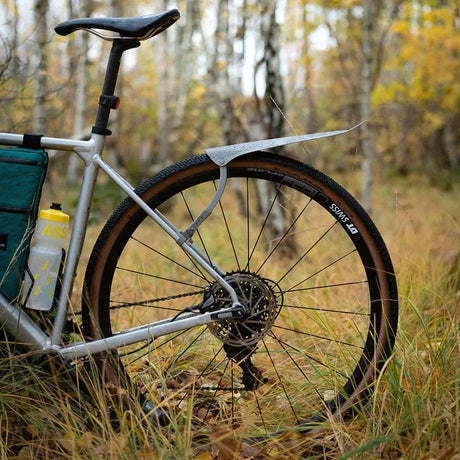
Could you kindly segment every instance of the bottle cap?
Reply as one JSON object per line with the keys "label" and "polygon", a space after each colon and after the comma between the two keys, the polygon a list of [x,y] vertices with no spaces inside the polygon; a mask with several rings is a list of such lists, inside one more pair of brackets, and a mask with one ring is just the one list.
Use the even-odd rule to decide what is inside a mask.
{"label": "bottle cap", "polygon": [[64,223],[68,223],[69,221],[69,216],[61,211],[61,205],[58,203],[53,203],[50,209],[44,210],[40,210],[39,213],[39,218],[57,222]]}

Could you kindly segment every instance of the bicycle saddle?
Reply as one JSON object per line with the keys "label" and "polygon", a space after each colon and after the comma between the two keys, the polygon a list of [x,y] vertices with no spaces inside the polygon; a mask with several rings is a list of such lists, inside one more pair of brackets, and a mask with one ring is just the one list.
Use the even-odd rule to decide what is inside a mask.
{"label": "bicycle saddle", "polygon": [[[54,30],[57,34],[65,36],[77,30],[85,29],[95,33],[95,29],[110,31],[117,33],[122,37],[143,40],[150,38],[160,33],[165,30],[180,18],[180,12],[176,9],[172,9],[161,13],[139,17],[121,18],[89,18],[73,19],[63,22],[56,26]],[[100,38],[113,39],[118,37],[108,37],[104,35],[96,33]]]}

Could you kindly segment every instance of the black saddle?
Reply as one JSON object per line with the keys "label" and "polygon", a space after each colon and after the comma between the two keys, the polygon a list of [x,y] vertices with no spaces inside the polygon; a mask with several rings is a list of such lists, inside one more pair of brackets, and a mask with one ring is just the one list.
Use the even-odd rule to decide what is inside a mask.
{"label": "black saddle", "polygon": [[54,29],[57,34],[65,36],[77,30],[83,29],[90,30],[102,30],[111,31],[117,33],[122,37],[143,40],[150,38],[160,33],[165,30],[173,24],[180,18],[180,13],[176,8],[162,13],[138,17],[122,18],[92,18],[72,19],[59,24]]}

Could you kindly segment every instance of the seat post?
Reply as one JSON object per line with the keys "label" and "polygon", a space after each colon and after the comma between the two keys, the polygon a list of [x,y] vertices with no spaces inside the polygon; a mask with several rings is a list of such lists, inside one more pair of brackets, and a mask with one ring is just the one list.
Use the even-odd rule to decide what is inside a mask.
{"label": "seat post", "polygon": [[140,46],[140,41],[136,39],[115,39],[112,45],[107,66],[101,96],[100,94],[99,105],[95,123],[92,129],[93,133],[107,136],[112,133],[107,128],[111,108],[112,109],[116,109],[118,105],[118,98],[114,96],[121,60],[123,52],[129,49],[135,48]]}

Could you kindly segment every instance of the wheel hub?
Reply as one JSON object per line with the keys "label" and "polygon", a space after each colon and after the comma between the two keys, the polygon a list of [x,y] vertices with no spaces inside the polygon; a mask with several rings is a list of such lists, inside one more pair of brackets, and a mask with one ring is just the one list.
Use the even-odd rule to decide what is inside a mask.
{"label": "wheel hub", "polygon": [[[260,341],[268,332],[271,328],[282,307],[282,295],[277,285],[273,282],[248,272],[241,271],[228,274],[225,279],[234,289],[240,301],[246,308],[246,314],[240,319],[224,320],[212,323],[208,327],[213,334],[226,345],[237,347],[249,347]],[[232,301],[228,292],[216,282],[209,289],[215,300],[214,308],[219,309],[231,306]]]}

